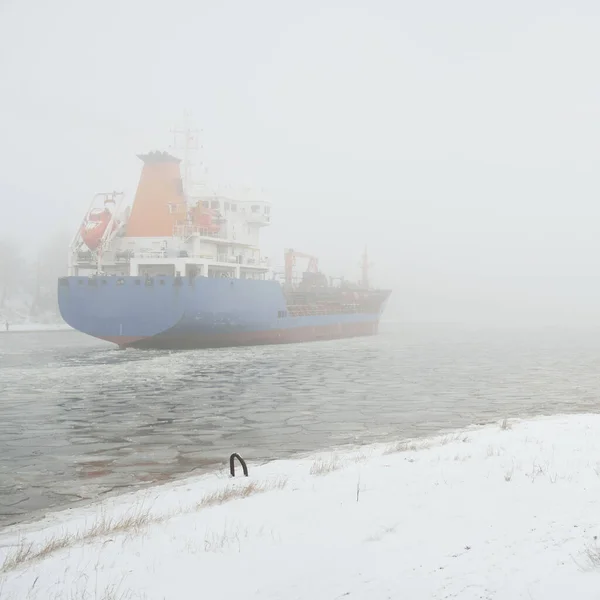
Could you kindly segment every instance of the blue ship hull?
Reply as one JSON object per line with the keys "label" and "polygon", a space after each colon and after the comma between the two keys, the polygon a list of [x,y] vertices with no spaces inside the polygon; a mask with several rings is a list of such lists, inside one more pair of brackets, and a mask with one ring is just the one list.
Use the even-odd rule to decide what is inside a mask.
{"label": "blue ship hull", "polygon": [[187,278],[159,277],[148,279],[130,276],[122,277],[74,277],[60,278],[58,289],[58,298],[61,315],[70,326],[86,334],[115,343],[122,347],[182,349],[297,342],[375,334],[389,293],[385,291],[381,302],[372,303],[364,312],[346,312],[300,316],[289,316],[285,296],[280,285],[274,281],[216,278]]}

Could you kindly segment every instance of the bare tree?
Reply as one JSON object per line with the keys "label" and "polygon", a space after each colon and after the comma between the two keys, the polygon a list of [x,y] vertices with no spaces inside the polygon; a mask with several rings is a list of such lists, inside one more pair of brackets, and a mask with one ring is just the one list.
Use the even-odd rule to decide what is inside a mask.
{"label": "bare tree", "polygon": [[21,320],[28,314],[32,317],[41,317],[52,320],[59,315],[57,296],[57,279],[67,273],[67,253],[70,237],[67,232],[54,232],[42,243],[34,256],[28,261],[18,243],[8,238],[0,239],[0,318]]}
{"label": "bare tree", "polygon": [[70,239],[68,233],[60,231],[54,234],[46,240],[39,251],[37,259],[31,273],[31,291],[32,295],[31,314],[35,315],[45,312],[58,313],[57,294],[57,284],[58,278],[66,274],[67,266],[67,250]]}
{"label": "bare tree", "polygon": [[11,240],[5,239],[0,241],[0,309],[4,309],[11,296],[15,296],[23,279],[24,267],[24,261],[18,245]]}

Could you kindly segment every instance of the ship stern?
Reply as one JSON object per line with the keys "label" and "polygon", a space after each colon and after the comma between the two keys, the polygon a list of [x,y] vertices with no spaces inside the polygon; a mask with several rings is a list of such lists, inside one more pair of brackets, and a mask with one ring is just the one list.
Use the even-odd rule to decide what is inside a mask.
{"label": "ship stern", "polygon": [[65,322],[75,329],[91,336],[114,343],[123,348],[130,346],[163,333],[177,325],[184,313],[181,285],[172,278],[112,277],[94,276],[90,277],[72,276],[59,279],[58,286],[58,302],[61,315]]}

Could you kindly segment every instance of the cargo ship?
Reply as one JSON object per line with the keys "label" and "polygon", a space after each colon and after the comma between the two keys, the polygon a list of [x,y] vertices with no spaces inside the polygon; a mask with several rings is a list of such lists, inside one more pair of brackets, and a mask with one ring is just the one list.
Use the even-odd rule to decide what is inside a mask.
{"label": "cargo ship", "polygon": [[123,210],[124,195],[116,192],[96,194],[71,244],[69,254],[69,275],[58,280],[59,311],[67,324],[84,333],[117,344],[120,348],[187,349],[315,341],[376,334],[390,291],[373,289],[369,286],[366,250],[363,257],[361,282],[357,283],[330,279],[320,272],[317,258],[291,249],[285,250],[283,273],[272,270],[269,259],[262,255],[259,241],[261,229],[271,223],[271,204],[265,201],[241,201],[217,194],[193,195],[186,190],[189,166],[171,153],[156,151],[138,156],[143,164],[133,204]]}

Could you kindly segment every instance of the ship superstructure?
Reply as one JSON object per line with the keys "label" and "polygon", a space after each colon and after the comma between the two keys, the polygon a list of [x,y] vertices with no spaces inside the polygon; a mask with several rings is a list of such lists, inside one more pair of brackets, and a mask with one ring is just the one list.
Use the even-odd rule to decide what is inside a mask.
{"label": "ship superstructure", "polygon": [[72,243],[69,259],[69,274],[74,276],[97,274],[111,276],[187,276],[230,277],[238,279],[263,279],[269,270],[269,261],[261,255],[259,243],[260,229],[270,223],[270,203],[263,201],[239,201],[218,195],[190,197],[185,194],[179,172],[179,159],[165,152],[154,152],[139,156],[144,164],[132,209],[120,211],[121,195],[115,192],[97,195]]}
{"label": "ship superstructure", "polygon": [[[139,155],[143,165],[133,205],[124,208],[123,194],[113,192],[96,195],[70,247],[69,276],[59,280],[59,304],[64,320],[80,331],[117,343],[121,347],[189,348],[315,340],[375,333],[390,291],[368,289],[367,262],[363,266],[363,281],[357,285],[341,282],[335,286],[319,270],[316,258],[290,249],[286,251],[283,282],[278,280],[260,249],[260,231],[271,223],[271,204],[265,201],[242,201],[221,195],[195,195],[188,193],[190,165],[170,153],[157,151]],[[309,262],[298,279],[296,268],[298,259]],[[186,130],[186,145],[193,135]],[[184,159],[190,154],[184,145]]]}

